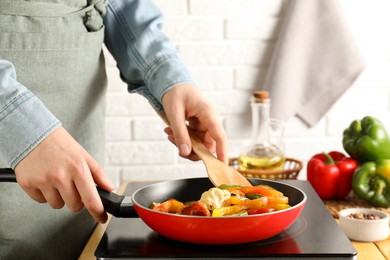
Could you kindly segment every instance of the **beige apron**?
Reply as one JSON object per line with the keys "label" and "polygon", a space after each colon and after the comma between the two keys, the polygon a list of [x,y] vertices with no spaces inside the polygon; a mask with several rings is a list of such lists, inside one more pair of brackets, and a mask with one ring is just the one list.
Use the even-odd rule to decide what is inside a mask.
{"label": "beige apron", "polygon": [[[106,78],[102,48],[104,33],[101,16],[108,1],[98,0],[37,0],[33,1],[11,0],[0,0],[0,59],[8,60],[14,64],[17,74],[17,79],[36,95],[63,124],[63,125],[90,154],[102,164],[104,156],[104,105],[106,86]],[[48,204],[40,204],[34,201],[16,184],[0,183],[0,259],[76,259],[80,253],[93,229],[94,222],[86,211],[75,214],[65,207],[60,210],[52,210]]]}

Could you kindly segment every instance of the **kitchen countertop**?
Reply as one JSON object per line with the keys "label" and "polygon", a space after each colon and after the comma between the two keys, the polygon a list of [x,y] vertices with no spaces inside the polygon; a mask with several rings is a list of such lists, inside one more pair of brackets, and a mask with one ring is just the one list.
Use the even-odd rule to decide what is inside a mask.
{"label": "kitchen countertop", "polygon": [[[390,237],[383,241],[370,243],[364,242],[360,242],[352,241],[353,246],[354,246],[358,253],[358,260],[373,259],[390,259]],[[105,224],[98,224],[92,234],[90,238],[80,256],[79,259],[83,260],[96,259],[94,253],[104,233],[111,218],[111,215],[108,220]],[[128,183],[123,183],[116,193],[120,194],[123,193]]]}

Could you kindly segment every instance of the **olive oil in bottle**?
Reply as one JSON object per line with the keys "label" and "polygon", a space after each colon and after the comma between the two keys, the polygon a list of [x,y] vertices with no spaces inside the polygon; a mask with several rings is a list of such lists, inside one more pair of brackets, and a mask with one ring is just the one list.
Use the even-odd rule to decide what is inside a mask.
{"label": "olive oil in bottle", "polygon": [[264,91],[255,91],[251,99],[252,119],[252,141],[250,147],[245,152],[241,153],[238,159],[239,167],[243,170],[247,169],[262,170],[278,170],[282,168],[285,162],[285,158],[278,144],[272,143],[270,139],[271,120],[270,117],[270,100],[268,92]]}

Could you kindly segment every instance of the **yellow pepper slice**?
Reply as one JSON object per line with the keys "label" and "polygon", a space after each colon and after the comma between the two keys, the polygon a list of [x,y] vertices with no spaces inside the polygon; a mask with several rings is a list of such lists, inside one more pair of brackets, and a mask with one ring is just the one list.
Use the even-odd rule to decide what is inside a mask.
{"label": "yellow pepper slice", "polygon": [[284,203],[282,204],[275,204],[269,205],[269,207],[275,209],[277,212],[278,210],[282,210],[292,207],[288,204],[284,204]]}
{"label": "yellow pepper slice", "polygon": [[247,209],[243,206],[233,205],[234,206],[219,207],[221,208],[214,209],[212,213],[212,217],[222,217],[228,215],[232,215],[237,214]]}
{"label": "yellow pepper slice", "polygon": [[268,197],[263,197],[256,199],[251,200],[245,199],[244,200],[239,198],[235,196],[231,196],[233,197],[230,197],[230,203],[234,205],[244,206],[251,209],[268,207],[267,206],[268,202]]}

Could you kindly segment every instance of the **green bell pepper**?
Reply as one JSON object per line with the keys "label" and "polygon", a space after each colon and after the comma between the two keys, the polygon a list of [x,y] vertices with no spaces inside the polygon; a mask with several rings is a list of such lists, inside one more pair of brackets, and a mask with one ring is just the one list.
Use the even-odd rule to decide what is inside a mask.
{"label": "green bell pepper", "polygon": [[375,161],[383,159],[390,159],[390,140],[387,133],[385,128],[380,120],[370,116],[366,116],[361,120],[354,120],[347,129],[344,130],[342,143],[345,150],[350,156],[352,158],[361,163],[372,161],[376,162]]}
{"label": "green bell pepper", "polygon": [[382,207],[386,208],[390,207],[390,159],[386,159],[376,162],[367,162],[359,166],[355,172],[353,176],[352,185],[353,190],[358,197],[364,200],[373,206],[378,207]]}

